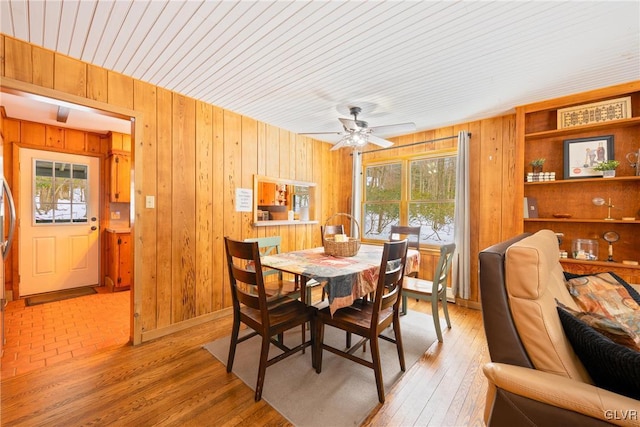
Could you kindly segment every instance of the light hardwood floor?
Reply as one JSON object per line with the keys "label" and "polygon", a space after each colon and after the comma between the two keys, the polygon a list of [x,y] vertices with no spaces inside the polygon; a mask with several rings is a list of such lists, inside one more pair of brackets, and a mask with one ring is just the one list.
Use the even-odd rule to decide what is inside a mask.
{"label": "light hardwood floor", "polygon": [[[254,403],[253,391],[233,374],[227,374],[224,365],[202,349],[202,345],[230,333],[231,320],[229,316],[224,318],[137,346],[119,346],[94,355],[67,360],[52,366],[3,380],[1,386],[2,411],[0,421],[1,425],[50,426],[54,425],[191,426],[212,426],[290,425],[287,420],[265,402]],[[481,426],[487,385],[480,367],[489,360],[480,312],[449,304],[453,328],[443,330],[444,343],[435,343],[392,389],[387,391],[385,404],[377,406],[362,424],[368,426]],[[430,304],[411,300],[409,308],[430,313]]]}

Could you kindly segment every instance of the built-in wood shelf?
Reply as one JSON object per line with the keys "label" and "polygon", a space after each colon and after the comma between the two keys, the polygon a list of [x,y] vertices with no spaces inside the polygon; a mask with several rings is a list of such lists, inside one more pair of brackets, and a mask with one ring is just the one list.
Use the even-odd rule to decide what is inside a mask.
{"label": "built-in wood shelf", "polygon": [[264,226],[272,226],[293,225],[299,225],[318,224],[318,221],[306,221],[294,220],[290,221],[286,220],[270,220],[266,221],[257,221],[252,224],[257,227]]}
{"label": "built-in wood shelf", "polygon": [[603,223],[626,224],[640,224],[640,220],[627,220],[615,219],[611,220],[601,219],[595,219],[573,218],[525,218],[524,221],[527,222],[551,222],[570,223],[568,222],[577,223]]}
{"label": "built-in wood shelf", "polygon": [[640,176],[615,176],[617,177],[607,178],[598,177],[596,178],[580,178],[563,180],[547,181],[529,182],[525,182],[525,186],[552,185],[574,184],[597,183],[604,183],[602,182],[610,183],[621,182],[636,181],[640,181]]}
{"label": "built-in wood shelf", "polygon": [[525,138],[528,140],[538,139],[561,136],[576,135],[595,130],[601,130],[616,129],[626,127],[640,125],[640,117],[633,117],[635,118],[624,119],[601,123],[583,126],[577,126],[568,128],[551,130],[525,134]]}
{"label": "built-in wood shelf", "polygon": [[561,264],[565,264],[600,267],[604,267],[611,270],[614,269],[622,268],[634,270],[640,270],[640,265],[633,265],[623,264],[620,262],[598,261],[578,260],[570,258],[562,258],[560,260]]}
{"label": "built-in wood shelf", "polygon": [[[599,243],[601,261],[560,259],[565,271],[577,274],[593,274],[611,270],[630,283],[640,283],[640,267],[622,264],[623,260],[640,261],[640,248],[637,242],[640,231],[640,177],[637,170],[625,158],[627,153],[638,153],[638,135],[640,131],[640,80],[601,89],[517,107],[516,119],[519,124],[518,143],[524,150],[522,169],[525,177],[533,160],[543,158],[547,160],[544,166],[545,171],[552,172],[560,179],[552,181],[523,182],[524,198],[537,200],[537,218],[523,218],[523,230],[532,233],[547,228],[563,235],[559,249],[569,252],[573,241],[586,238],[597,239]],[[609,134],[614,140],[611,153],[607,153],[607,158],[621,161],[614,178],[595,176],[569,178],[566,155],[567,140],[598,138]],[[622,119],[558,129],[558,113],[560,109],[620,98],[630,97],[632,117]],[[607,247],[602,236],[609,231],[616,231],[620,236],[619,241],[613,245],[615,262],[607,262],[601,250]],[[609,203],[594,205],[593,201],[595,197],[602,198]],[[571,218],[559,218],[555,215],[568,214]],[[621,218],[635,218],[625,221]],[[604,219],[609,216],[616,219]]]}

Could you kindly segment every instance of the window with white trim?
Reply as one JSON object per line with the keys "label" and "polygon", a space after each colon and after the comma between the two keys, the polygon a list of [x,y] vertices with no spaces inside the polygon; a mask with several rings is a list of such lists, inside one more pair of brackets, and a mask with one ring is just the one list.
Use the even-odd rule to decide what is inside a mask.
{"label": "window with white trim", "polygon": [[414,157],[380,163],[363,164],[364,185],[362,217],[363,239],[385,241],[389,239],[391,225],[421,226],[420,244],[440,245],[453,242],[454,234],[455,184],[457,156],[455,152],[436,155]]}

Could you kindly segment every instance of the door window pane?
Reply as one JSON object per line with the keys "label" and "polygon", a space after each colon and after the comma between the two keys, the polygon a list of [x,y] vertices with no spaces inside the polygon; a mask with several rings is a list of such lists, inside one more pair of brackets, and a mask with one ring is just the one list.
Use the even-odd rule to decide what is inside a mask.
{"label": "door window pane", "polygon": [[34,170],[34,209],[33,216],[35,224],[45,224],[84,223],[88,222],[87,214],[88,172],[88,165],[36,160]]}

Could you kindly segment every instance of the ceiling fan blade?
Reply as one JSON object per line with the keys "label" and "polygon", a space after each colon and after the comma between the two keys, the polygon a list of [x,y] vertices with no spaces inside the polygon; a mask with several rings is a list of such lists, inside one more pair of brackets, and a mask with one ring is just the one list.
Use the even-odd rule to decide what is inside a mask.
{"label": "ceiling fan blade", "polygon": [[348,138],[346,136],[344,137],[334,145],[333,146],[330,150],[330,151],[334,151],[339,149],[347,145]]}
{"label": "ceiling fan blade", "polygon": [[341,135],[344,133],[342,132],[301,132],[303,133],[299,133],[299,135]]}
{"label": "ceiling fan blade", "polygon": [[371,127],[371,131],[378,133],[391,134],[401,134],[405,132],[411,132],[416,130],[416,125],[412,122],[405,123],[400,123],[396,124],[379,126]]}
{"label": "ceiling fan blade", "polygon": [[339,121],[344,125],[345,129],[352,130],[357,130],[360,128],[359,127],[356,121],[352,119],[340,118],[339,117]]}
{"label": "ceiling fan blade", "polygon": [[393,144],[392,142],[378,137],[370,134],[368,137],[368,142],[371,143],[375,144],[382,147],[382,148],[386,148],[392,146]]}

